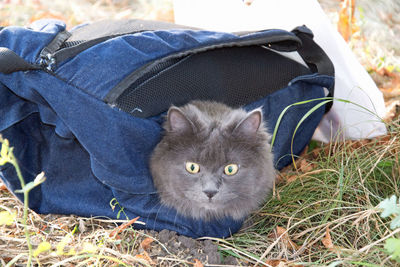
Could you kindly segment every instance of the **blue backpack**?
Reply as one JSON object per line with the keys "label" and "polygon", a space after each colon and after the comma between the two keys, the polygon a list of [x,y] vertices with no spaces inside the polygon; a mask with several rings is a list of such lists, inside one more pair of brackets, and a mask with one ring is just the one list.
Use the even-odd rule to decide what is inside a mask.
{"label": "blue backpack", "polygon": [[[333,65],[325,53],[314,41],[310,30],[303,25],[290,32],[276,29],[253,32],[228,33],[208,31],[167,23],[136,20],[98,22],[79,26],[67,32],[64,22],[42,19],[29,27],[6,27],[0,29],[0,134],[10,141],[27,183],[44,170],[47,180],[29,193],[29,207],[39,213],[74,214],[81,216],[103,216],[116,219],[120,210],[111,208],[110,203],[115,198],[129,219],[139,216],[142,223],[135,227],[156,230],[167,229],[192,237],[206,236],[225,237],[237,232],[243,223],[229,218],[207,222],[183,217],[174,210],[161,205],[148,168],[149,156],[161,137],[164,116],[171,104],[181,105],[195,99],[214,100],[236,107],[241,106],[248,110],[262,106],[265,119],[272,133],[280,114],[284,108],[296,102],[324,97],[326,89],[333,95],[334,77]],[[294,130],[303,116],[320,102],[313,101],[307,104],[291,107],[281,121],[273,148],[277,170],[291,163],[291,141]],[[295,136],[293,152],[296,156],[305,148],[328,107],[323,106],[302,122]],[[0,175],[10,190],[15,191],[21,187],[15,171],[9,163],[0,167]],[[298,51],[306,64],[300,64],[282,53]]]}

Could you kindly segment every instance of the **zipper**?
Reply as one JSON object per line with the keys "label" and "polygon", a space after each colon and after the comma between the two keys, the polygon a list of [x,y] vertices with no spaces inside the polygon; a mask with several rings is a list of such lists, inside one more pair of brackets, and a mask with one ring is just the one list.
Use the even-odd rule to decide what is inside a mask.
{"label": "zipper", "polygon": [[56,66],[57,62],[55,55],[56,51],[60,49],[64,43],[72,34],[69,32],[65,30],[66,31],[59,32],[51,42],[44,48],[42,50],[40,53],[39,65],[45,70],[51,72],[53,72]]}
{"label": "zipper", "polygon": [[43,49],[40,55],[39,65],[45,70],[50,71],[48,72],[53,72],[55,68],[56,64],[56,59],[52,53],[45,51],[45,49]]}

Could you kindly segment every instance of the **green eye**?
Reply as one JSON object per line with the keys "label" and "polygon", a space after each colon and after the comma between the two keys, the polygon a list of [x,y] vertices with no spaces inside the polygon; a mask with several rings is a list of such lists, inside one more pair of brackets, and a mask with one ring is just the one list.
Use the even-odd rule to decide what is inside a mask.
{"label": "green eye", "polygon": [[187,171],[192,174],[195,174],[199,172],[200,171],[200,167],[199,164],[192,162],[186,162],[186,166],[185,166]]}
{"label": "green eye", "polygon": [[236,174],[239,168],[237,164],[230,164],[226,166],[225,165],[224,172],[227,175],[232,175]]}

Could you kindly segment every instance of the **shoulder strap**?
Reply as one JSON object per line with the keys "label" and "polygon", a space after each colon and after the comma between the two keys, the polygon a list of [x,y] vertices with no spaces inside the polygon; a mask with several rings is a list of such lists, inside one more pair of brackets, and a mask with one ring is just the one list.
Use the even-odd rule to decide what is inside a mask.
{"label": "shoulder strap", "polygon": [[7,74],[17,71],[33,70],[40,69],[40,67],[32,64],[26,61],[22,58],[19,56],[13,51],[8,48],[2,47],[0,47],[0,72]]}
{"label": "shoulder strap", "polygon": [[[298,50],[298,52],[308,66],[312,72],[333,77],[335,73],[333,64],[327,55],[324,51],[313,39],[314,36],[311,30],[304,25],[295,28],[292,32],[302,40],[302,46]],[[329,92],[328,97],[334,97],[334,84],[329,88],[327,88]],[[329,102],[326,106],[326,113],[330,110],[334,102]]]}
{"label": "shoulder strap", "polygon": [[302,40],[302,46],[298,50],[298,52],[303,59],[311,70],[315,73],[317,73],[325,75],[334,76],[334,66],[330,59],[324,51],[313,39],[313,34],[311,30],[304,25],[295,28],[292,32],[298,37]]}

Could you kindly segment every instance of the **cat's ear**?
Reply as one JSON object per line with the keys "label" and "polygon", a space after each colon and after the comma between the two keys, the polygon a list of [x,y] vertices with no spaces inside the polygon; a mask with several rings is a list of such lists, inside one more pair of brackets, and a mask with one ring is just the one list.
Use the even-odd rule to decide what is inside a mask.
{"label": "cat's ear", "polygon": [[170,130],[174,132],[183,133],[192,132],[193,130],[193,124],[183,113],[179,108],[175,107],[171,107],[168,112],[167,119],[167,123],[169,127]]}
{"label": "cat's ear", "polygon": [[233,132],[234,133],[238,133],[247,135],[251,135],[255,134],[258,130],[261,124],[263,119],[261,107],[248,113],[246,117],[238,123]]}

